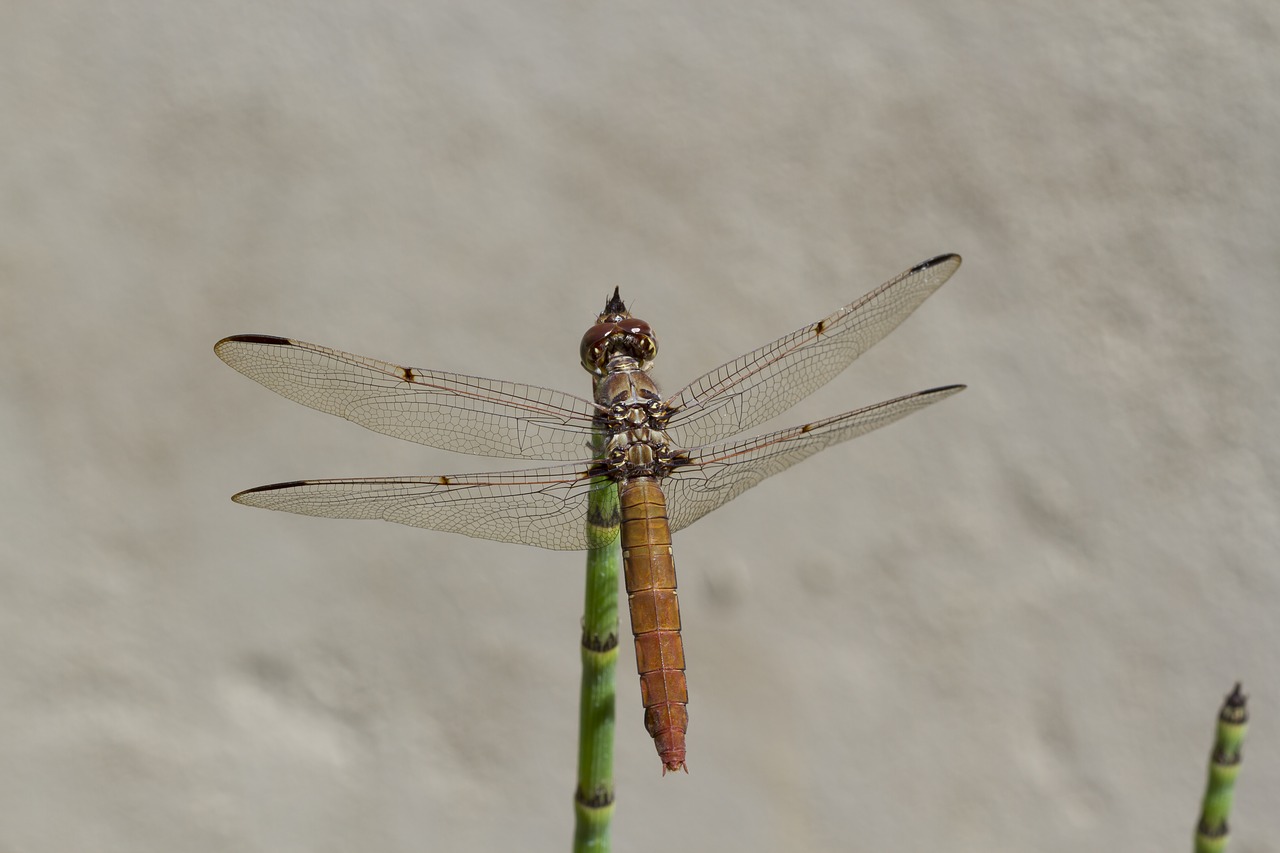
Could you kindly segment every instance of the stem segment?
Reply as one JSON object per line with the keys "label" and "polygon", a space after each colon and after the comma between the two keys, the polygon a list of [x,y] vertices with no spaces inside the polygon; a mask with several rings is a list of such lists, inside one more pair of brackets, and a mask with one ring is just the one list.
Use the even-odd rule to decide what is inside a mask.
{"label": "stem segment", "polygon": [[1246,704],[1247,698],[1241,691],[1241,684],[1237,683],[1224,702],[1219,717],[1200,820],[1197,825],[1195,853],[1221,853],[1226,847],[1229,836],[1228,821],[1233,802],[1234,784],[1242,762],[1241,746],[1246,732],[1248,717]]}
{"label": "stem segment", "polygon": [[613,741],[615,721],[616,671],[619,632],[618,599],[619,572],[621,563],[620,516],[617,484],[607,478],[600,478],[593,483],[588,502],[588,534],[592,545],[587,555],[587,571],[581,652],[583,669],[580,698],[580,724],[577,790],[575,794],[575,852],[607,853],[610,848],[610,829],[613,810]]}

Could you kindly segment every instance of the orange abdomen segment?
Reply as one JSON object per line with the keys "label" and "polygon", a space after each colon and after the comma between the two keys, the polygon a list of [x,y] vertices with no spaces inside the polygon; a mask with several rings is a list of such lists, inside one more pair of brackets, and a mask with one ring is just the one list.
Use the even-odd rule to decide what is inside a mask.
{"label": "orange abdomen segment", "polygon": [[647,729],[653,738],[665,770],[680,770],[685,764],[688,697],[671,540],[664,495],[652,478],[638,478],[619,484],[622,525],[622,546],[625,578]]}

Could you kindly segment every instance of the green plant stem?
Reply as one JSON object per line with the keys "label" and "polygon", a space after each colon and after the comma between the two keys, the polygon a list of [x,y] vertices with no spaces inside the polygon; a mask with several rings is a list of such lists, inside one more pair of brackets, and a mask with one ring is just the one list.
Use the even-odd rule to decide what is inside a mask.
{"label": "green plant stem", "polygon": [[1241,693],[1241,684],[1237,683],[1226,699],[1220,711],[1200,820],[1197,825],[1195,848],[1196,853],[1221,853],[1226,847],[1229,836],[1228,819],[1232,807],[1235,781],[1240,769],[1242,758],[1241,747],[1246,732],[1248,717],[1246,704],[1247,698]]}
{"label": "green plant stem", "polygon": [[592,546],[587,555],[587,571],[581,652],[583,669],[580,698],[580,723],[577,790],[575,796],[575,852],[607,853],[610,848],[610,830],[613,811],[613,744],[615,720],[616,668],[619,635],[618,596],[621,549],[619,533],[620,512],[617,485],[606,477],[593,482],[588,504],[588,533]]}

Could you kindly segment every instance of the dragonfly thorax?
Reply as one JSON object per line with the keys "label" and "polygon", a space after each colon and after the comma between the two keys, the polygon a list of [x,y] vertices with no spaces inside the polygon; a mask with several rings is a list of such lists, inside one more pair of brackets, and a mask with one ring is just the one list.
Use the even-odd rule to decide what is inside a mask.
{"label": "dragonfly thorax", "polygon": [[602,461],[610,476],[623,480],[642,476],[663,477],[679,464],[679,453],[675,451],[665,430],[642,427],[617,433],[610,437],[606,445]]}
{"label": "dragonfly thorax", "polygon": [[634,358],[619,356],[610,360],[607,374],[597,382],[595,397],[599,410],[597,421],[607,438],[601,460],[611,477],[623,480],[640,476],[664,476],[675,467],[677,454],[665,430],[668,408],[654,382]]}
{"label": "dragonfly thorax", "polygon": [[606,432],[613,433],[645,427],[657,430],[664,430],[669,410],[656,385],[635,359],[620,355],[609,362],[608,373],[596,382],[595,401],[599,408],[598,421]]}

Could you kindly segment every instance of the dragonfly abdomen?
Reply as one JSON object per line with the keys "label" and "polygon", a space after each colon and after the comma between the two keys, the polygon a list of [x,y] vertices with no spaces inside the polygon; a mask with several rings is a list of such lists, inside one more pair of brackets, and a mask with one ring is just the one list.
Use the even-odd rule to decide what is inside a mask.
{"label": "dragonfly abdomen", "polygon": [[671,540],[664,495],[654,478],[640,477],[618,483],[622,520],[622,544],[625,578],[647,729],[653,739],[666,771],[685,767],[688,697]]}

